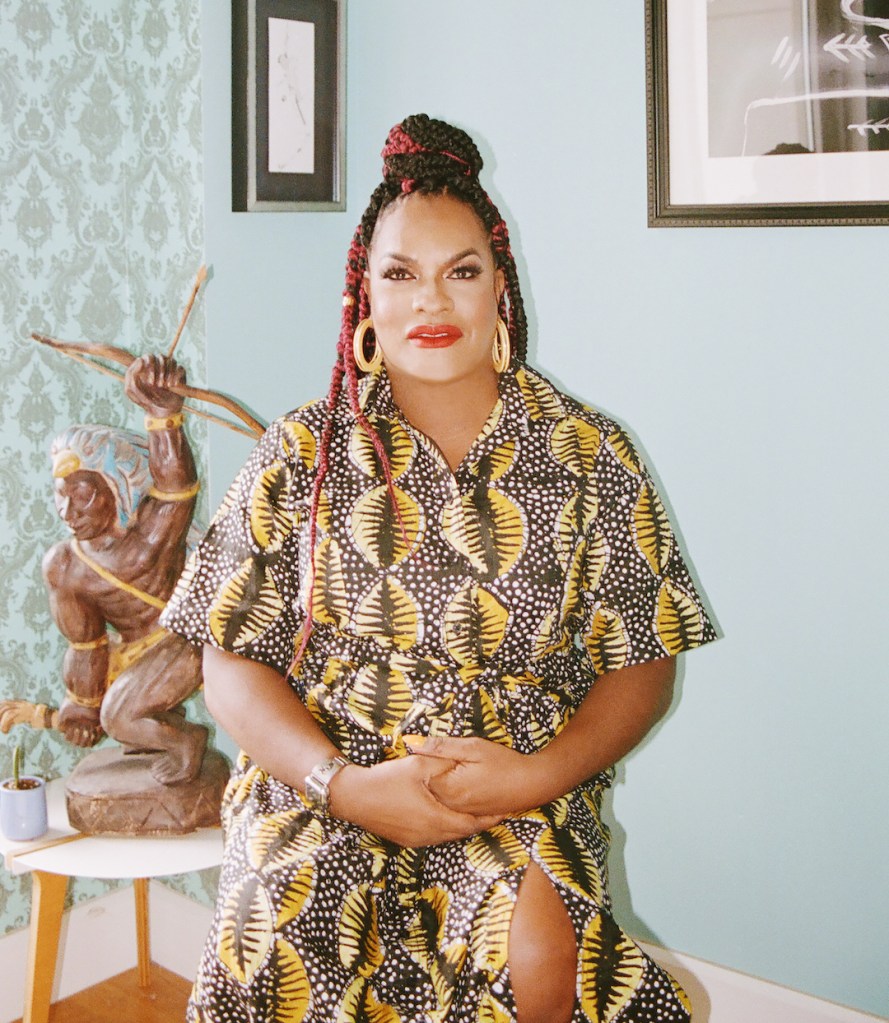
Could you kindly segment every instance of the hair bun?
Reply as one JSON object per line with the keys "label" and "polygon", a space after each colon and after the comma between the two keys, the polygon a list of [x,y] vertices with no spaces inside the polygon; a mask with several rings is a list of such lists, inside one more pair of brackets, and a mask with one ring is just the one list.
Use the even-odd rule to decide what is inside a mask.
{"label": "hair bun", "polygon": [[477,179],[482,168],[483,161],[474,142],[467,133],[444,121],[433,119],[424,114],[410,115],[390,131],[382,152],[384,178],[413,181],[434,180],[461,174]]}

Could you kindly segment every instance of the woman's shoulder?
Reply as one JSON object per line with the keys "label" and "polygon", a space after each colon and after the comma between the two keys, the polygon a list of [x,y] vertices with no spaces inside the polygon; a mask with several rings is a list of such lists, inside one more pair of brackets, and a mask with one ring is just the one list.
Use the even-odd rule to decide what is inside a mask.
{"label": "woman's shoulder", "polygon": [[531,418],[535,420],[564,421],[580,421],[594,428],[606,437],[618,435],[628,438],[627,430],[618,422],[594,406],[578,399],[562,390],[537,369],[524,365],[517,371],[516,377]]}
{"label": "woman's shoulder", "polygon": [[327,398],[319,398],[295,408],[279,416],[270,424],[270,428],[275,427],[286,430],[288,424],[298,423],[320,433],[323,428],[327,414]]}
{"label": "woman's shoulder", "polygon": [[650,475],[641,455],[627,428],[610,416],[599,409],[563,391],[538,370],[523,365],[516,375],[530,420],[537,428],[549,431],[548,444],[562,452],[569,452],[582,448],[589,456],[581,460],[581,464],[589,464],[591,471],[608,478],[617,489],[632,489]]}
{"label": "woman's shoulder", "polygon": [[316,447],[320,442],[327,416],[326,399],[318,399],[293,409],[275,418],[268,426],[258,445],[267,457],[283,458],[287,460],[305,458],[307,447]]}
{"label": "woman's shoulder", "polygon": [[274,485],[280,489],[280,481],[285,479],[291,481],[285,489],[289,490],[301,479],[300,491],[309,485],[317,465],[325,419],[325,400],[316,400],[277,417],[268,425],[243,464],[233,484],[232,493],[244,492],[252,493],[256,486],[271,486],[270,481],[279,481]]}

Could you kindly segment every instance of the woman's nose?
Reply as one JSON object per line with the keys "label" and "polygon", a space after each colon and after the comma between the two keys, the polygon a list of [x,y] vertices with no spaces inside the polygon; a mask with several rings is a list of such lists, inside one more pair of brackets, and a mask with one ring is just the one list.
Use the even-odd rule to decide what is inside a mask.
{"label": "woman's nose", "polygon": [[421,282],[415,294],[414,303],[414,308],[416,312],[439,313],[449,308],[451,304],[451,300],[443,281],[433,278]]}

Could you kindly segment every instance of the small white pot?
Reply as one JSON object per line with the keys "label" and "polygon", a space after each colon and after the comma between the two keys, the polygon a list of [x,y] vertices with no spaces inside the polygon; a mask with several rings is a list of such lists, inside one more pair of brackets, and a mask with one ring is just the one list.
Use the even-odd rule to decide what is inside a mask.
{"label": "small white pot", "polygon": [[22,776],[19,783],[25,783],[29,787],[16,789],[14,779],[10,778],[0,781],[0,830],[6,839],[18,841],[30,840],[42,836],[48,829],[46,792],[44,779],[28,776]]}

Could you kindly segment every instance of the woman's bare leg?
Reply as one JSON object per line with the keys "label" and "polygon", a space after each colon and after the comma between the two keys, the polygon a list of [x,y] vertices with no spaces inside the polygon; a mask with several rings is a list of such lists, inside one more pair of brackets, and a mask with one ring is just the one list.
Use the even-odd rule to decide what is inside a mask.
{"label": "woman's bare leg", "polygon": [[532,861],[520,886],[509,935],[509,969],[519,1023],[569,1023],[575,1002],[578,953],[573,925],[562,900],[540,867]]}

